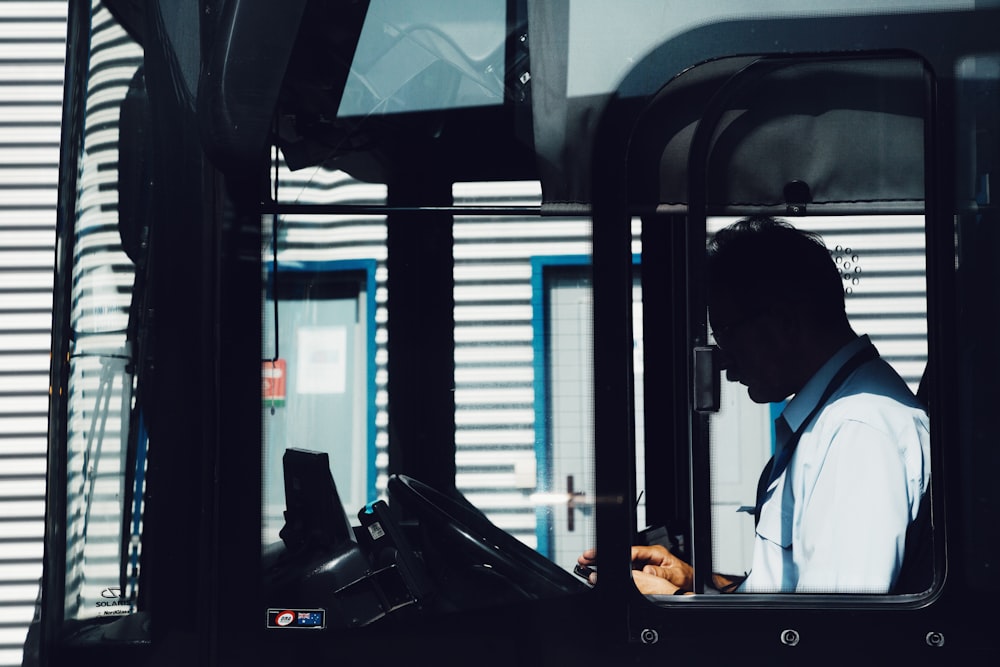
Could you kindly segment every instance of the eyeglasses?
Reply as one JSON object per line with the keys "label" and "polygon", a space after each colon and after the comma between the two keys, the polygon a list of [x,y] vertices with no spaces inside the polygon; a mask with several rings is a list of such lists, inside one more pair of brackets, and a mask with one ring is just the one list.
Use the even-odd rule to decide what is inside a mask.
{"label": "eyeglasses", "polygon": [[763,311],[752,311],[752,312],[722,327],[713,327],[712,332],[713,337],[717,346],[723,349],[727,346],[723,341],[731,336],[730,335],[738,329],[750,323],[762,315]]}

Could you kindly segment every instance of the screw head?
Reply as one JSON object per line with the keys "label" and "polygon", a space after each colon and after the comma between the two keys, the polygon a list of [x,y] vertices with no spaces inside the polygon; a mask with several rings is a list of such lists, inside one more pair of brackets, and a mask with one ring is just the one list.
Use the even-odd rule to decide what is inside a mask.
{"label": "screw head", "polygon": [[787,646],[796,646],[800,640],[800,635],[795,629],[786,629],[781,632],[780,637],[780,641]]}
{"label": "screw head", "polygon": [[932,631],[927,633],[925,640],[928,645],[934,647],[940,647],[944,645],[945,639],[943,634],[939,632]]}

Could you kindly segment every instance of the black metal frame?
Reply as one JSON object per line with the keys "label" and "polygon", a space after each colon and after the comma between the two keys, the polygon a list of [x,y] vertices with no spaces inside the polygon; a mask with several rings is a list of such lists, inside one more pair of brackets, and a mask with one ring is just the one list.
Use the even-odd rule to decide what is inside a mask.
{"label": "black metal frame", "polygon": [[[614,554],[608,591],[602,595],[614,609],[630,609],[630,642],[645,643],[653,636],[674,638],[688,645],[736,634],[747,641],[734,650],[735,655],[780,650],[781,627],[793,620],[823,647],[844,646],[842,619],[858,613],[877,629],[878,638],[861,634],[849,638],[854,648],[920,651],[938,635],[920,633],[917,628],[936,627],[970,637],[947,619],[969,619],[975,588],[968,577],[955,572],[954,552],[949,560],[946,550],[962,552],[969,536],[958,537],[956,528],[968,526],[970,505],[958,509],[956,497],[945,506],[944,495],[961,487],[961,453],[957,452],[958,408],[953,397],[957,395],[954,258],[947,249],[953,247],[955,184],[948,174],[954,174],[959,150],[968,149],[955,143],[958,127],[949,105],[954,96],[954,72],[961,55],[989,45],[989,26],[1000,20],[996,11],[977,14],[881,17],[877,22],[861,17],[733,22],[692,30],[657,49],[626,78],[605,113],[597,139],[594,182],[595,268],[622,263],[622,244],[629,231],[622,212],[635,208],[633,180],[646,178],[633,172],[629,148],[649,149],[620,129],[639,124],[643,106],[634,102],[656,92],[644,90],[656,72],[682,72],[693,65],[732,55],[827,57],[834,53],[846,57],[867,53],[902,52],[924,58],[936,79],[927,88],[926,197],[928,268],[929,369],[935,381],[932,394],[935,543],[938,587],[929,598],[885,601],[819,596],[761,599],[703,598],[697,602],[719,612],[695,612],[688,603],[661,610],[637,598],[628,573],[627,550],[614,526],[628,515],[625,507],[601,506],[598,511],[599,550]],[[625,319],[618,312],[623,287],[619,271],[595,269],[595,321],[607,324],[595,328],[597,360],[596,386],[602,388],[598,402],[598,486],[613,497],[628,487],[629,472],[621,466],[623,430],[612,426],[625,420],[626,377],[620,371],[622,341],[631,339]],[[680,231],[676,243],[703,242],[704,207],[692,192],[687,234]],[[674,396],[681,390],[686,360],[676,351],[673,362],[659,369],[674,388]],[[664,475],[681,489],[691,482],[677,466]],[[935,41],[934,34],[963,34],[963,43]],[[685,444],[672,444],[674,461],[683,461]],[[647,413],[647,431],[671,432],[669,415],[663,427],[652,427]],[[647,387],[656,372],[647,356]],[[988,642],[972,642],[973,651],[987,650]],[[735,604],[754,612],[733,616]],[[689,330],[695,343],[704,323]],[[739,624],[720,627],[714,624],[727,619]],[[691,257],[704,252],[694,247]],[[654,329],[647,322],[646,336]]]}

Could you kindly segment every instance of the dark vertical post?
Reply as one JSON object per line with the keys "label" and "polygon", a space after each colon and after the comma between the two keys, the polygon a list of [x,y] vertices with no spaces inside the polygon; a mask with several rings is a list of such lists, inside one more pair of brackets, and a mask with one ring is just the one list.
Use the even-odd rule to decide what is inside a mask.
{"label": "dark vertical post", "polygon": [[[454,315],[453,272],[453,216],[449,213],[420,213],[392,212],[388,217],[387,261],[388,277],[388,358],[389,472],[406,474],[441,490],[455,488]],[[448,206],[452,204],[451,182],[413,172],[388,184],[389,207]]]}
{"label": "dark vertical post", "polygon": [[643,217],[642,241],[643,332],[646,343],[644,347],[644,407],[646,479],[644,494],[650,526],[664,525],[672,537],[682,536],[677,545],[686,549],[690,539],[690,464],[688,443],[687,352],[685,266],[686,245],[684,216],[647,215]]}
{"label": "dark vertical post", "polygon": [[632,310],[632,266],[630,212],[628,207],[627,152],[629,134],[634,122],[624,105],[610,105],[602,118],[593,155],[593,183],[600,186],[592,189],[593,209],[593,281],[595,482],[597,499],[597,548],[600,555],[601,584],[595,588],[599,610],[593,626],[606,640],[618,641],[629,633],[627,607],[636,590],[632,582],[630,548],[634,538],[636,496],[634,474],[635,440],[634,424]]}

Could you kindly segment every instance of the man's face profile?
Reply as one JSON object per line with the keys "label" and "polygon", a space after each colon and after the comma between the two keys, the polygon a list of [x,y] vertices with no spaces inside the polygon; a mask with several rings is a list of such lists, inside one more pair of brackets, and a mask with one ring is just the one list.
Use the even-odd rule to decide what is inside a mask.
{"label": "man's face profile", "polygon": [[721,293],[713,295],[710,301],[710,320],[717,344],[721,350],[728,380],[746,385],[750,399],[759,404],[782,401],[795,391],[789,379],[790,360],[788,356],[787,339],[777,308],[751,300],[740,300],[729,294]]}

